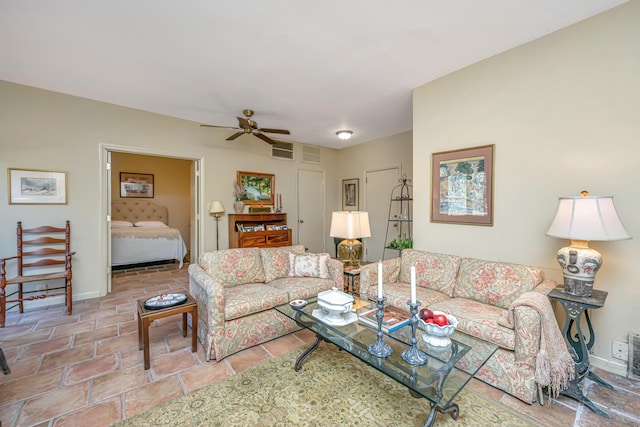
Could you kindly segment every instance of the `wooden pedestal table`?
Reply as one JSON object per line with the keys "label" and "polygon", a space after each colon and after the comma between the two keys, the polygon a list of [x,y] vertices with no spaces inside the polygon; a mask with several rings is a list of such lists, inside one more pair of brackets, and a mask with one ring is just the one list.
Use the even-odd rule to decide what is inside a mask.
{"label": "wooden pedestal table", "polygon": [[142,299],[138,300],[137,308],[138,312],[138,328],[139,350],[144,350],[144,369],[147,370],[150,368],[149,340],[149,325],[155,320],[182,313],[183,319],[182,333],[185,338],[187,335],[187,315],[190,313],[192,317],[192,352],[197,352],[197,327],[198,321],[197,304],[191,295],[186,292],[179,292],[184,294],[187,298],[185,302],[178,305],[167,307],[154,309],[150,309],[145,306],[145,302],[150,299]]}

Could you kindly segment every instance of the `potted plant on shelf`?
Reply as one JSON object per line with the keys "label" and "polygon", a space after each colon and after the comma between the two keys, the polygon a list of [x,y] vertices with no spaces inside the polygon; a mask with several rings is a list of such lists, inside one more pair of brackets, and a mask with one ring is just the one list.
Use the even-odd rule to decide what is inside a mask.
{"label": "potted plant on shelf", "polygon": [[246,189],[245,187],[238,184],[237,181],[234,181],[234,192],[235,196],[234,209],[237,214],[239,214],[243,212],[244,208],[244,203],[242,200],[243,197],[246,193]]}

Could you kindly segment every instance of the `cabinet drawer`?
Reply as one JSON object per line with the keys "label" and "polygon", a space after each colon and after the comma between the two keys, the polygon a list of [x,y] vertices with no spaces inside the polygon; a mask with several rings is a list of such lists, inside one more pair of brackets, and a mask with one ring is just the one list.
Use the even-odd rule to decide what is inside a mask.
{"label": "cabinet drawer", "polygon": [[267,245],[267,235],[260,233],[261,234],[247,233],[242,233],[240,237],[240,247],[258,247]]}
{"label": "cabinet drawer", "polygon": [[276,245],[280,243],[289,243],[289,230],[282,230],[281,232],[277,233],[270,234],[266,236],[267,241],[267,245],[271,246]]}

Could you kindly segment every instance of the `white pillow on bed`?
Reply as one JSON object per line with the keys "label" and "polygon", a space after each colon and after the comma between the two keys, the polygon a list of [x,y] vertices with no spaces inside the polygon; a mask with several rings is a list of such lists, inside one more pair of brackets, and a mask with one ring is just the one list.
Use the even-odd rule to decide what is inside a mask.
{"label": "white pillow on bed", "polygon": [[160,221],[138,221],[133,224],[137,227],[156,228],[169,228],[167,225]]}
{"label": "white pillow on bed", "polygon": [[111,227],[114,228],[127,228],[132,227],[134,226],[132,222],[128,221],[123,221],[117,220],[111,222]]}

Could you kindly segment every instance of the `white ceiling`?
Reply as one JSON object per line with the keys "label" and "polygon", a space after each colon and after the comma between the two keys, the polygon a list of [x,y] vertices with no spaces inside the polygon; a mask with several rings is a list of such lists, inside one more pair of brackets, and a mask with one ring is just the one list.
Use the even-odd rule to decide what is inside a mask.
{"label": "white ceiling", "polygon": [[[262,127],[290,129],[292,140],[329,147],[340,148],[412,129],[412,89],[455,70],[537,38],[625,2],[621,0],[327,0],[27,0],[0,0],[0,79],[194,121],[233,127],[244,108],[255,109],[254,119]],[[347,142],[337,140],[335,132],[342,128],[354,130],[354,137]]]}

